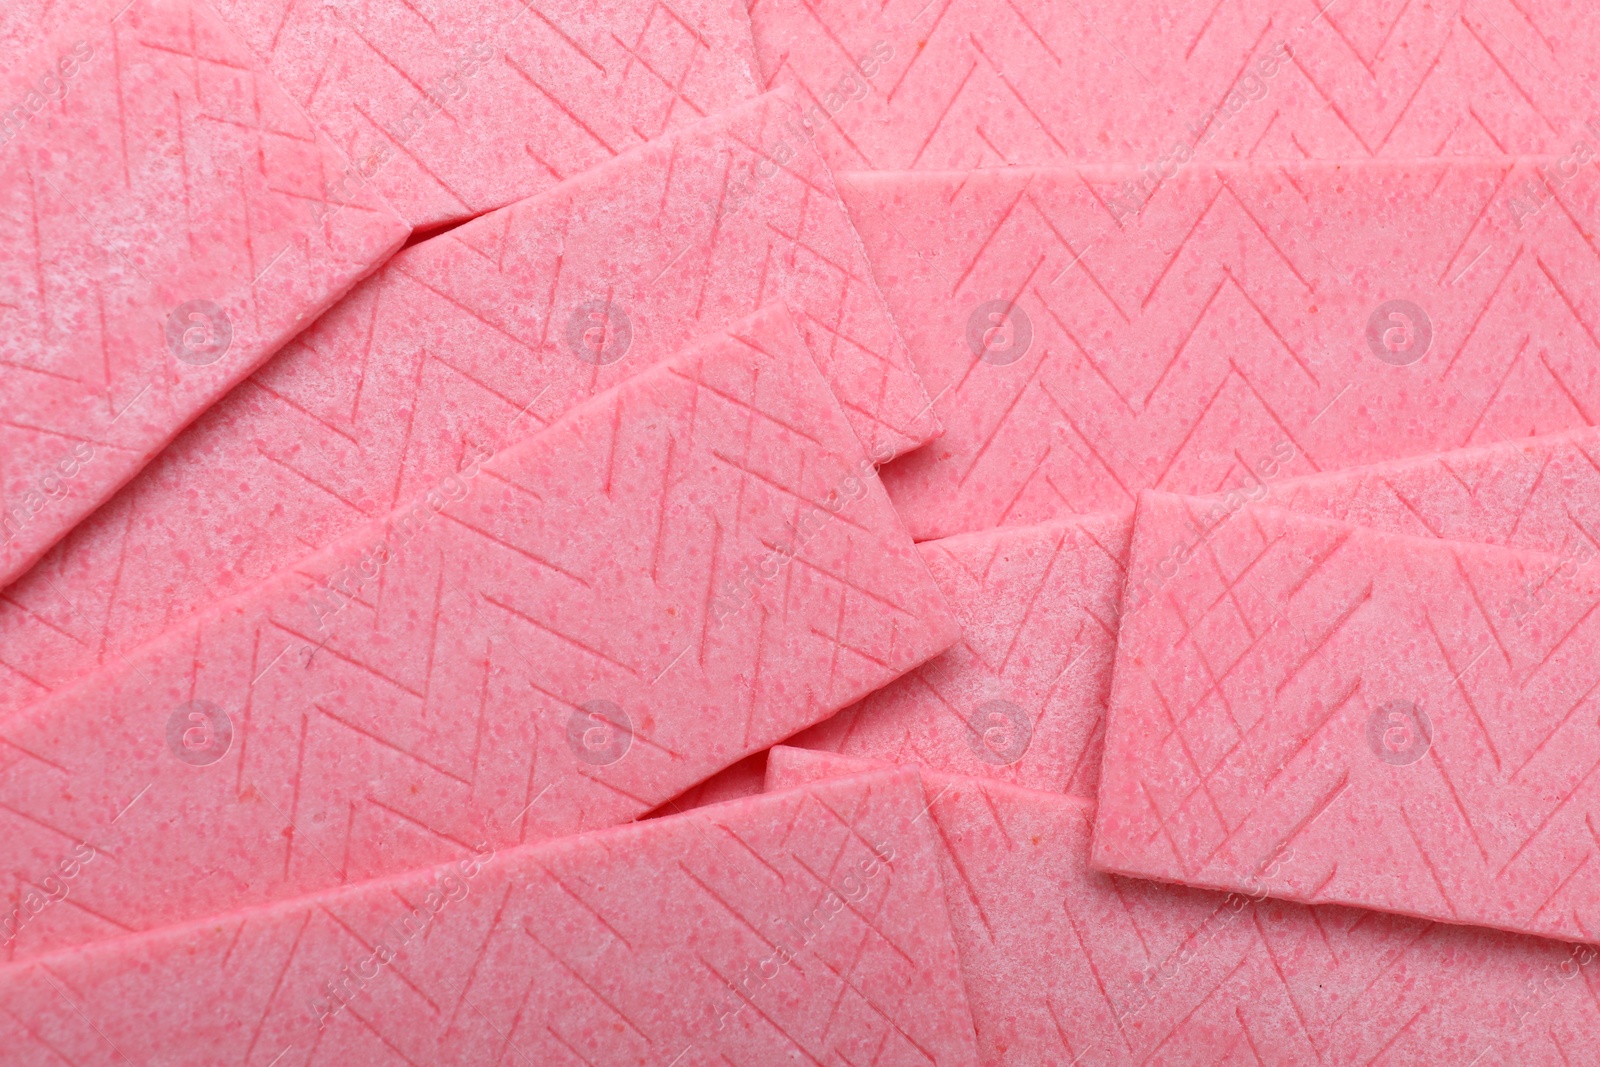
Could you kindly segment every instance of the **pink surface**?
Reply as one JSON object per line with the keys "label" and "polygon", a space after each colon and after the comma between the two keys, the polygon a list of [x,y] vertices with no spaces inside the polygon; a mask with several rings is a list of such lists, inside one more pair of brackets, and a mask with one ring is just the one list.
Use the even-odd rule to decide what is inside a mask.
{"label": "pink surface", "polygon": [[[1534,169],[1531,160],[1188,167],[1140,211],[1117,219],[1109,202],[1125,168],[842,175],[841,188],[946,431],[939,443],[885,470],[885,482],[917,539],[1130,506],[1141,487],[1202,494],[1219,488],[1236,462],[1252,466],[1293,448],[1292,475],[1586,426],[1600,409],[1596,361],[1600,290],[1592,235],[1600,221],[1600,185],[1588,169],[1520,227],[1508,201]],[[1391,301],[1411,302],[1410,319],[1395,320]]]}
{"label": "pink surface", "polygon": [[[755,100],[603,166],[558,188],[408,249],[181,437],[134,483],[0,599],[0,707],[14,709],[78,679],[223,596],[235,593],[437,483],[482,447],[499,448],[557,417],[573,405],[774,299],[786,301],[857,432],[878,457],[911,447],[936,431],[930,408],[824,167],[812,151],[750,190],[742,206],[719,217],[705,204],[784,124],[784,93]],[[609,299],[616,329],[597,353],[581,344]]]}
{"label": "pink surface", "polygon": [[748,18],[738,0],[559,0],[534,4],[513,0],[438,0],[425,4],[324,6],[299,0],[217,0],[216,6],[290,93],[346,152],[348,167],[328,177],[334,188],[372,186],[419,228],[472,216],[531,195],[633,147],[757,94]]}
{"label": "pink surface", "polygon": [[[963,535],[918,546],[962,625],[962,641],[929,663],[794,739],[796,745],[989,777],[1039,789],[1093,798],[1099,783],[1105,706],[1109,697],[1132,514],[1121,512]],[[1583,430],[1293,479],[1274,476],[1270,465],[1248,473],[1236,467],[1228,476],[1228,490],[1207,503],[1235,508],[1250,500],[1402,534],[1504,545],[1551,553],[1575,567],[1590,564],[1600,547],[1600,430]],[[1528,600],[1537,607],[1554,588]]]}
{"label": "pink surface", "polygon": [[183,427],[266,359],[399,246],[410,231],[389,209],[363,191],[331,206],[324,201],[319,176],[338,167],[335,151],[205,6],[178,0],[140,0],[73,21],[51,19],[53,32],[0,78],[0,96],[6,103],[0,141],[0,325],[0,586],[6,585],[136,472]]}
{"label": "pink surface", "polygon": [[1264,507],[1246,507],[1218,525],[1207,521],[1204,502],[1153,492],[1140,498],[1106,729],[1093,862],[1104,869],[1221,888],[1244,888],[1255,878],[1271,895],[1307,902],[1351,903],[1449,921],[1595,942],[1600,878],[1592,866],[1597,838],[1593,817],[1600,753],[1593,696],[1600,687],[1600,588],[1591,569],[1541,553],[1393,535]]}
{"label": "pink surface", "polygon": [[15,1067],[159,1062],[170,1067],[435,1064],[719,1065],[806,1062],[953,1067],[975,1063],[974,1038],[921,792],[913,772],[868,775],[549,844],[451,860],[435,868],[143,936],[115,941],[0,970],[0,1033]]}
{"label": "pink surface", "polygon": [[98,8],[102,13],[99,17],[109,20],[126,0],[114,3],[110,0],[15,0],[0,9],[0,74],[10,74],[15,66],[29,60],[39,44],[67,23],[82,20],[86,15],[93,17]]}
{"label": "pink surface", "polygon": [[1598,114],[1594,71],[1600,45],[1588,8],[1574,0],[1407,3],[1355,0],[1335,4],[1282,0],[1182,4],[1145,0],[1130,3],[948,0],[755,0],[750,9],[761,67],[769,81],[802,86],[828,132],[825,142],[835,165],[871,169],[987,167],[1075,162],[1147,163],[1154,179],[1193,159],[1407,158],[1464,154],[1568,153],[1580,140],[1600,144],[1584,123]]}
{"label": "pink surface", "polygon": [[644,818],[662,817],[757,794],[762,792],[766,773],[767,751],[761,751],[745,758],[699,783],[647,814]]}
{"label": "pink surface", "polygon": [[66,901],[35,916],[6,948],[16,958],[121,932],[141,930],[438,862],[485,835],[498,846],[618,823],[651,809],[716,771],[815,722],[951,645],[958,631],[836,402],[782,309],[772,309],[623,383],[493,459],[474,452],[466,468],[397,511],[175,628],[110,668],[4,722],[0,737],[0,817],[16,869],[48,872],[73,842],[86,841],[113,861],[85,866]]}
{"label": "pink surface", "polygon": [[1098,780],[1105,700],[1109,692],[1122,578],[1131,517],[1120,513],[955,537],[918,546],[961,626],[961,640],[937,658],[791,740],[797,746],[993,778],[1045,790],[1092,797]]}
{"label": "pink surface", "polygon": [[[1083,801],[968,778],[926,775],[945,886],[984,1064],[1023,1067],[1049,1063],[1128,1064],[1327,1065],[1331,1067],[1394,1067],[1424,1063],[1566,1067],[1583,1062],[1600,1035],[1600,965],[1592,948],[1333,906],[1307,907],[1123,879],[1088,869],[1092,807]],[[769,783],[775,790],[863,769],[859,761],[780,747],[773,751]]]}

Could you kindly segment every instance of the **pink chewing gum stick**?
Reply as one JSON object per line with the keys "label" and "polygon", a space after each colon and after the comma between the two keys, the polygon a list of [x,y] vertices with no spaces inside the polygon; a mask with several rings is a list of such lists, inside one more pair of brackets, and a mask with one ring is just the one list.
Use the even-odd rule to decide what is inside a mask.
{"label": "pink chewing gum stick", "polygon": [[[556,419],[571,406],[773,301],[785,302],[869,454],[879,463],[936,433],[931,409],[822,162],[793,133],[782,92],[751,101],[596,168],[554,189],[405,250],[171,445],[145,472],[0,598],[0,706],[12,711],[103,666],[214,601],[244,589],[358,526],[376,519],[463,466],[480,448],[501,448]],[[788,142],[792,153],[785,167],[762,168],[760,151]]]}
{"label": "pink chewing gum stick", "polygon": [[61,21],[0,79],[0,138],[0,286],[0,588],[13,581],[81,520],[110,497],[188,424],[284,345],[399,247],[411,231],[382,201],[363,191],[329,202],[320,187],[321,176],[339,166],[337,153],[206,5],[182,0],[121,0]]}
{"label": "pink chewing gum stick", "polygon": [[500,846],[614,824],[646,812],[715,772],[825,717],[949,646],[958,631],[849,424],[783,308],[772,307],[619,384],[519,444],[472,461],[396,511],[161,635],[124,661],[0,724],[0,811],[17,865],[46,872],[64,851],[86,843],[111,861],[85,867],[67,901],[30,917],[6,947],[14,957],[286,898],[450,859],[481,839]]}
{"label": "pink chewing gum stick", "polygon": [[[486,844],[461,859],[392,877],[72,950],[0,970],[0,1036],[15,1067],[156,1062],[181,1067],[239,1064],[291,1067],[335,1061],[355,1067],[396,1064],[583,1063],[644,1067],[804,1062],[963,1067],[977,1063],[972,1026],[923,796],[914,771],[870,774],[535,846],[496,849]],[[96,856],[82,870],[113,861]]]}
{"label": "pink chewing gum stick", "polygon": [[757,95],[748,17],[737,0],[556,0],[535,5],[517,0],[437,0],[424,6],[325,8],[292,0],[217,0],[216,7],[290,94],[343,149],[349,163],[329,180],[331,189],[372,187],[420,230],[459,221],[532,195],[634,148]]}
{"label": "pink chewing gum stick", "polygon": [[[1109,698],[1133,514],[1122,512],[960,535],[918,546],[962,624],[962,640],[948,652],[793,740],[792,744],[997,779],[1032,788],[1093,798],[1098,787],[1106,702]],[[1227,490],[1208,498],[1206,506],[1227,515],[1254,501],[1395,533],[1502,545],[1553,554],[1564,568],[1588,565],[1600,549],[1600,430],[1583,430],[1289,479],[1270,454],[1228,472]]]}
{"label": "pink chewing gum stick", "polygon": [[1147,492],[1136,515],[1109,708],[1096,823],[1094,864],[1106,870],[1218,888],[1254,890],[1308,903],[1334,902],[1567,939],[1595,941],[1594,801],[1600,757],[1595,696],[1600,689],[1600,588],[1593,569],[1551,554],[1384,533],[1255,504],[1223,514],[1192,498]]}
{"label": "pink chewing gum stick", "polygon": [[[1600,971],[1595,948],[1331,905],[1309,907],[1266,899],[1259,893],[1228,895],[1102,874],[1088,866],[1093,808],[1087,801],[971,778],[925,772],[924,784],[983,1064],[1007,1067],[1074,1061],[1128,1067],[1140,1064],[1323,1064],[1329,1067],[1390,1067],[1419,1062],[1568,1067],[1600,1036]],[[779,746],[771,752],[767,787],[776,790],[873,769],[873,762]]]}
{"label": "pink chewing gum stick", "polygon": [[1194,165],[1135,205],[1116,194],[1127,168],[1101,167],[840,175],[840,187],[946,431],[938,443],[885,468],[883,478],[917,540],[1129,507],[1144,487],[1200,496],[1226,487],[1232,469],[1275,459],[1289,476],[1584,427],[1600,412],[1600,280],[1590,236],[1600,224],[1600,176],[1589,168],[1536,217],[1518,217],[1509,203],[1516,182],[1536,179],[1537,159]]}
{"label": "pink chewing gum stick", "polygon": [[835,167],[869,170],[990,168],[1087,162],[1140,164],[1136,186],[1147,189],[1195,161],[1242,158],[1258,161],[1526,154],[1560,155],[1559,178],[1600,157],[1600,104],[1588,73],[1600,59],[1600,39],[1587,8],[1576,0],[1543,0],[1538,4],[1443,2],[1416,6],[1356,0],[1331,6],[1284,0],[1174,6],[1154,0],[1117,4],[1016,0],[997,6],[977,0],[757,0],[750,13],[760,65],[768,84],[793,84],[826,134],[823,141]]}

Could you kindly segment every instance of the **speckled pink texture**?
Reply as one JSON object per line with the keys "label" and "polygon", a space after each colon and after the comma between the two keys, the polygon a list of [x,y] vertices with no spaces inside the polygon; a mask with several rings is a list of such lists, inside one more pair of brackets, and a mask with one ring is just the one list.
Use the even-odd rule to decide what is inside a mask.
{"label": "speckled pink texture", "polygon": [[1510,203],[1540,160],[1485,159],[1406,162],[1192,165],[1140,204],[1124,203],[1118,190],[1130,167],[842,174],[839,184],[946,432],[936,444],[884,469],[885,483],[918,540],[1128,507],[1143,487],[1202,495],[1224,487],[1231,471],[1292,452],[1285,474],[1311,473],[1582,427],[1600,410],[1600,280],[1591,236],[1600,222],[1600,184],[1590,166],[1532,217],[1517,214]]}
{"label": "speckled pink texture", "polygon": [[[927,773],[925,781],[954,928],[977,1029],[981,1063],[995,1067],[1029,1067],[1042,1063],[1147,1064],[1322,1064],[1332,1067],[1429,1063],[1563,1067],[1577,1063],[1600,1035],[1600,966],[1593,948],[1329,905],[1309,907],[1243,895],[1226,895],[1105,875],[1087,865],[1093,809],[1088,802],[971,778]],[[775,790],[871,767],[854,759],[781,747],[773,749],[768,785]]]}
{"label": "speckled pink texture", "polygon": [[125,1],[49,22],[52,30],[0,79],[0,227],[7,236],[0,246],[0,587],[9,583],[138,471],[189,422],[249,374],[400,246],[410,228],[379,200],[360,190],[328,204],[318,177],[338,165],[336,152],[205,4],[181,0]]}
{"label": "speckled pink texture", "polygon": [[1262,892],[1307,903],[1334,902],[1576,940],[1595,941],[1594,806],[1600,755],[1593,698],[1600,685],[1600,588],[1592,568],[1541,553],[1389,534],[1253,504],[1218,520],[1200,500],[1147,492],[1136,515],[1110,701],[1096,821],[1094,863],[1104,869],[1204,886]]}
{"label": "speckled pink texture", "polygon": [[1590,10],[1578,0],[1438,0],[1434,2],[1255,0],[1221,3],[934,0],[754,0],[750,13],[762,71],[772,84],[796,84],[826,130],[825,144],[836,166],[869,169],[944,169],[1086,162],[1144,163],[1159,176],[1194,159],[1250,158],[1255,162],[1568,152],[1581,140],[1600,145],[1588,121],[1600,118],[1594,70],[1600,49]]}
{"label": "speckled pink texture", "polygon": [[657,806],[708,775],[815,722],[949,646],[958,629],[786,311],[775,306],[691,347],[569,412],[547,429],[488,458],[482,454],[404,507],[168,632],[114,665],[2,724],[0,795],[12,858],[24,870],[48,871],[76,840],[115,858],[83,866],[67,903],[34,914],[5,950],[14,957],[290,897],[438,862],[482,838],[499,847],[619,823]]}
{"label": "speckled pink texture", "polygon": [[326,177],[332,187],[372,187],[420,229],[466,218],[534,194],[625,151],[755,96],[757,91],[748,18],[739,0],[549,0],[536,4],[512,0],[432,0],[426,3],[329,6],[300,0],[214,0],[217,8],[291,95],[345,152],[347,167]]}
{"label": "speckled pink texture", "polygon": [[[555,420],[568,408],[774,300],[786,303],[863,443],[878,459],[913,447],[936,431],[930,407],[824,166],[811,150],[751,188],[737,210],[716,210],[726,173],[741,174],[785,127],[786,94],[774,93],[706,120],[535,197],[405,250],[173,443],[138,480],[72,534],[0,600],[0,708],[15,710],[115,659],[221,597],[235,593],[430,487],[482,448],[501,448]],[[599,352],[583,347],[596,317],[611,315]]]}
{"label": "speckled pink texture", "polygon": [[921,789],[913,772],[871,774],[538,846],[459,854],[433,868],[0,969],[0,1031],[9,1065],[159,1063],[175,1067],[336,1061],[356,1067],[397,1064],[588,1063],[619,1067],[805,1062],[960,1067],[976,1063],[973,1031]]}
{"label": "speckled pink texture", "polygon": [[[956,536],[919,546],[962,626],[962,642],[929,663],[793,740],[796,745],[991,778],[1037,789],[1093,798],[1099,785],[1106,700],[1110,694],[1132,513],[1120,512]],[[1206,501],[1227,511],[1254,501],[1400,534],[1496,544],[1548,553],[1575,566],[1588,566],[1600,547],[1600,429],[1573,432],[1288,479],[1271,464],[1229,471],[1228,490]]]}
{"label": "speckled pink texture", "polygon": [[704,780],[659,807],[644,817],[660,817],[758,794],[763,790],[766,772],[767,752],[763,751],[747,757]]}

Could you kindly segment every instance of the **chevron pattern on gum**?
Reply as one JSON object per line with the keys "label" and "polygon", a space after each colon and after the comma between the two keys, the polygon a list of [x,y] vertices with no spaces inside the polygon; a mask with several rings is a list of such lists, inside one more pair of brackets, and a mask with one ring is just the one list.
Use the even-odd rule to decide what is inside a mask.
{"label": "chevron pattern on gum", "polygon": [[[1109,696],[1133,515],[1122,512],[956,536],[918,546],[962,624],[962,640],[941,656],[793,740],[796,745],[994,778],[1027,787],[1092,798],[1098,789],[1106,702]],[[1600,430],[1585,430],[1285,480],[1271,464],[1230,469],[1226,489],[1210,502],[1234,509],[1253,499],[1287,509],[1399,534],[1501,545],[1546,553],[1586,566],[1600,547]],[[1021,718],[1004,708],[984,712],[995,701],[1009,702]]]}
{"label": "chevron pattern on gum", "polygon": [[[784,131],[785,93],[751,102],[625,156],[551,191],[405,250],[171,445],[147,471],[0,598],[0,707],[14,710],[82,677],[219,598],[239,591],[438,482],[481,447],[502,448],[584,399],[773,300],[786,301],[861,439],[877,458],[912,447],[936,431],[930,408],[822,163],[809,151],[751,190],[743,207],[717,216],[705,203]],[[576,317],[606,302],[620,310],[632,338],[621,359],[600,365],[582,359],[569,340]]]}
{"label": "chevron pattern on gum", "polygon": [[[1006,1067],[1078,1061],[1120,1067],[1150,1064],[1322,1064],[1328,1067],[1390,1067],[1436,1061],[1492,1067],[1570,1067],[1600,1035],[1600,963],[1592,946],[1555,944],[1539,939],[1330,905],[1309,907],[1237,894],[1221,894],[1105,875],[1088,866],[1093,808],[1088,802],[971,778],[925,773],[924,782],[983,1063]],[[775,790],[868,769],[864,761],[781,746],[773,749],[767,788]]]}
{"label": "chevron pattern on gum", "polygon": [[[1537,161],[1501,159],[1388,163],[1189,167],[1138,207],[1118,200],[1128,168],[1011,169],[955,173],[842,175],[839,183],[946,432],[937,444],[885,469],[884,480],[917,539],[1129,507],[1140,488],[1204,495],[1223,483],[1231,467],[1292,449],[1291,476],[1589,426],[1600,411],[1600,272],[1596,272],[1600,181],[1589,167],[1536,216],[1518,219],[1509,202]],[[1396,324],[1392,301],[1407,301],[1421,318]],[[1003,318],[987,302],[1020,309]]]}
{"label": "chevron pattern on gum", "polygon": [[1307,903],[1334,902],[1573,940],[1594,941],[1596,830],[1592,815],[1600,748],[1592,699],[1600,686],[1600,658],[1595,655],[1600,596],[1592,568],[1545,554],[1389,534],[1255,505],[1218,524],[1200,500],[1147,492],[1136,516],[1107,722],[1093,860],[1099,868],[1218,888],[1256,890]]}
{"label": "chevron pattern on gum", "polygon": [[542,845],[480,854],[430,869],[64,953],[0,970],[0,1034],[14,1067],[139,1063],[304,1067],[314,1064],[590,1064],[693,1067],[804,1062],[957,1067],[975,1062],[974,1037],[921,791],[913,772],[875,774]]}
{"label": "chevron pattern on gum", "polygon": [[302,0],[218,0],[218,9],[292,96],[343,149],[350,165],[333,181],[375,190],[420,229],[489,211],[537,193],[628,150],[752,97],[757,93],[748,17],[737,0],[560,0],[535,5],[517,0],[441,0],[425,5],[329,8]]}
{"label": "chevron pattern on gum", "polygon": [[1333,4],[1278,0],[1173,5],[1155,0],[1116,4],[1010,0],[997,5],[974,0],[754,0],[750,10],[760,64],[768,84],[793,84],[810,108],[835,167],[885,170],[1140,162],[1161,176],[1193,159],[1287,160],[1570,153],[1586,142],[1589,160],[1600,158],[1600,109],[1589,74],[1600,57],[1600,34],[1578,0],[1454,0],[1425,4],[1354,0]]}
{"label": "chevron pattern on gum", "polygon": [[[181,429],[281,347],[397,248],[410,230],[391,210],[362,190],[330,203],[319,186],[320,175],[339,166],[336,152],[205,5],[184,0],[125,0],[112,9],[62,22],[0,81],[8,106],[0,157],[0,353],[0,587],[5,586],[135,474]],[[55,100],[36,91],[49,75],[62,90]]]}
{"label": "chevron pattern on gum", "polygon": [[657,806],[708,775],[827,716],[952,644],[957,628],[838,405],[781,308],[765,311],[616,386],[522,443],[472,463],[405,507],[165,633],[118,664],[0,724],[0,815],[18,872],[47,870],[77,841],[112,855],[114,862],[85,868],[67,901],[33,918],[5,948],[17,957],[447,860],[478,839],[506,845],[621,822]]}

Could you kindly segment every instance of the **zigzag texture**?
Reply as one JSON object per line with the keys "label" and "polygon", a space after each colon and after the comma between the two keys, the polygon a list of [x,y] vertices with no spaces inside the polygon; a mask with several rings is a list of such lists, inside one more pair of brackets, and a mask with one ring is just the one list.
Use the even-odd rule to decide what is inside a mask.
{"label": "zigzag texture", "polygon": [[[974,1062],[973,1034],[920,788],[913,772],[870,775],[548,845],[517,850],[154,935],[137,941],[113,942],[0,971],[0,1032],[15,1067],[138,1063],[271,1065],[578,1064],[702,1067],[788,1062],[954,1067]],[[398,947],[398,954],[372,967],[379,945]],[[641,893],[660,906],[639,910]],[[777,964],[779,946],[794,956]]]}
{"label": "zigzag texture", "polygon": [[411,505],[163,635],[115,667],[12,718],[0,731],[0,811],[18,887],[77,841],[113,855],[114,862],[84,870],[67,901],[34,919],[8,948],[18,956],[440,862],[480,839],[500,846],[610,825],[643,813],[725,766],[827,716],[950,645],[957,633],[930,579],[829,390],[780,309],[632,378],[525,442],[449,478]]}
{"label": "zigzag texture", "polygon": [[[1132,522],[1130,511],[948,538],[919,546],[962,626],[962,641],[919,669],[794,739],[795,745],[991,778],[1036,789],[1093,799],[1098,790],[1106,703],[1109,699]],[[1271,468],[1230,470],[1228,492],[1206,504],[1235,508],[1254,498],[1290,510],[1398,534],[1500,545],[1553,554],[1565,567],[1587,564],[1600,548],[1600,429],[1582,431],[1286,480],[1273,478]],[[1529,596],[1527,610],[1534,610],[1560,588],[1551,576]]]}
{"label": "zigzag texture", "polygon": [[3,78],[4,144],[0,146],[0,301],[0,587],[11,581],[135,473],[178,432],[395,250],[409,230],[389,209],[363,192],[329,203],[320,178],[339,167],[337,155],[205,5],[179,0],[136,0],[116,17],[64,25]]}
{"label": "zigzag texture", "polygon": [[747,16],[740,4],[726,0],[561,0],[536,4],[517,0],[440,0],[424,5],[329,5],[303,0],[220,0],[218,8],[288,91],[346,152],[356,186],[368,182],[418,228],[475,215],[527,197],[633,147],[750,98],[757,93]]}
{"label": "zigzag texture", "polygon": [[1160,171],[1189,158],[1279,160],[1534,154],[1566,155],[1585,139],[1594,153],[1600,111],[1590,75],[1600,57],[1600,39],[1588,8],[1575,0],[1449,0],[1422,4],[1398,0],[1256,0],[1186,4],[1157,0],[1095,5],[1034,0],[886,0],[755,0],[750,11],[762,70],[769,84],[796,84],[827,127],[825,147],[835,167],[885,170],[1146,162]]}
{"label": "zigzag texture", "polygon": [[1037,789],[1093,798],[1099,775],[1105,699],[1109,691],[1131,515],[1113,514],[926,542],[918,546],[961,626],[961,640],[942,655],[790,741],[795,746],[994,779]]}
{"label": "zigzag texture", "polygon": [[1598,937],[1592,910],[1600,892],[1596,871],[1594,696],[1600,689],[1600,590],[1589,575],[1550,556],[1433,540],[1407,539],[1267,508],[1247,508],[1216,526],[1201,503],[1164,494],[1147,494],[1136,518],[1128,585],[1108,719],[1093,859],[1100,868],[1203,885],[1264,891],[1304,903],[1335,902],[1589,942]]}
{"label": "zigzag texture", "polygon": [[[1279,1065],[1316,1063],[1332,1067],[1390,1067],[1433,1062],[1494,1067],[1570,1067],[1600,1038],[1600,968],[1592,948],[1334,906],[1307,907],[1108,876],[1087,867],[1093,807],[1085,801],[961,778],[930,774],[926,780],[949,904],[979,1036],[981,1062],[1003,1067],[1076,1062],[1119,1067],[1178,1064]],[[779,788],[864,769],[858,762],[779,747],[773,753],[769,786]]]}
{"label": "zigzag texture", "polygon": [[[935,432],[930,408],[822,162],[809,150],[758,185],[738,209],[719,214],[710,207],[783,131],[784,94],[771,94],[612,162],[551,192],[484,217],[403,252],[171,445],[142,476],[0,597],[0,707],[15,710],[109,662],[215,600],[243,589],[437,483],[480,448],[503,448],[579,402],[773,300],[786,301],[861,439],[878,459],[913,446]],[[619,316],[630,337],[616,357],[586,351],[573,337],[601,307]]]}
{"label": "zigzag texture", "polygon": [[[1190,168],[1138,203],[1117,170],[995,171],[955,175],[853,175],[840,182],[898,319],[902,322],[946,432],[939,444],[885,471],[886,483],[917,539],[1129,506],[1141,487],[1206,494],[1222,485],[1230,467],[1288,455],[1292,475],[1589,426],[1600,411],[1599,182],[1584,176],[1531,217],[1514,208],[1532,162],[1492,161]],[[1399,320],[1392,301],[1411,305]]]}

